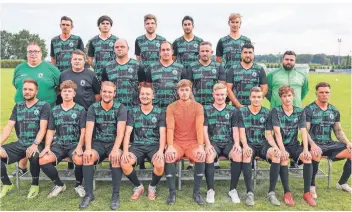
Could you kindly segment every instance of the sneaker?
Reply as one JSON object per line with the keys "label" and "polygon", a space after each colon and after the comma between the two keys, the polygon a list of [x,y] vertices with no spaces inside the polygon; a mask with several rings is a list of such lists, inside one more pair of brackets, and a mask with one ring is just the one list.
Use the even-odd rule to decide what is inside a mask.
{"label": "sneaker", "polygon": [[228,192],[229,197],[230,196],[233,203],[240,203],[240,200],[236,189],[234,189]]}
{"label": "sneaker", "polygon": [[254,206],[255,204],[254,200],[254,196],[253,192],[248,192],[246,197],[245,204],[248,206]]}
{"label": "sneaker", "polygon": [[338,183],[337,182],[336,187],[337,189],[342,190],[347,192],[352,193],[352,190],[350,186],[348,186],[350,185],[346,183],[341,185]]}
{"label": "sneaker", "polygon": [[286,192],[283,197],[283,200],[286,205],[291,206],[291,207],[295,205],[293,197],[291,193],[292,192]]}
{"label": "sneaker", "polygon": [[272,191],[268,193],[267,198],[272,205],[276,206],[280,206],[280,202],[278,200],[274,191]]}
{"label": "sneaker", "polygon": [[190,163],[189,163],[186,169],[189,170],[193,170],[194,165]]}
{"label": "sneaker", "polygon": [[81,185],[78,186],[74,188],[76,189],[74,189],[77,195],[78,193],[79,197],[83,198],[85,195],[85,190],[83,186]]}
{"label": "sneaker", "polygon": [[47,197],[48,198],[50,198],[58,196],[58,194],[66,190],[66,186],[65,184],[62,186],[55,185],[52,190]]}
{"label": "sneaker", "polygon": [[316,199],[317,199],[316,187],[314,186],[310,186],[310,193],[311,193],[313,198]]}
{"label": "sneaker", "polygon": [[[19,177],[22,177],[23,175],[27,174],[28,170],[27,168],[21,169],[23,168],[19,168],[18,175],[19,173]],[[11,174],[13,177],[17,177],[16,176],[17,173],[15,169]]]}
{"label": "sneaker", "polygon": [[207,191],[206,202],[208,203],[212,203],[210,204],[215,203],[215,191],[212,189],[211,189]]}
{"label": "sneaker", "polygon": [[131,199],[134,200],[140,199],[139,198],[142,194],[144,191],[144,186],[142,185],[139,186],[134,188],[133,190],[133,194],[131,195]]}
{"label": "sneaker", "polygon": [[215,161],[217,162],[214,162],[214,168],[216,169],[220,169],[220,166],[219,161]]}
{"label": "sneaker", "polygon": [[39,192],[39,186],[35,185],[31,185],[29,192],[27,196],[27,199],[31,199],[37,196],[38,196]]}
{"label": "sneaker", "polygon": [[305,194],[304,192],[303,199],[311,206],[316,206],[316,203],[311,193],[310,192],[306,192]]}
{"label": "sneaker", "polygon": [[200,192],[194,192],[193,194],[193,198],[195,202],[199,205],[204,205],[205,202],[204,201],[201,196]]}
{"label": "sneaker", "polygon": [[10,184],[12,185],[2,185],[2,187],[0,195],[0,199],[4,197],[5,195],[6,197],[6,194],[14,188],[14,184]]}
{"label": "sneaker", "polygon": [[148,199],[151,200],[155,200],[156,198],[156,186],[153,186],[149,185],[148,188]]}
{"label": "sneaker", "polygon": [[90,203],[90,202],[94,201],[95,197],[92,195],[93,196],[87,195],[83,198],[83,199],[79,206],[79,208],[86,208]]}
{"label": "sneaker", "polygon": [[111,202],[110,204],[110,208],[113,210],[115,210],[119,208],[120,207],[120,203],[119,196],[117,193],[113,193],[112,196]]}

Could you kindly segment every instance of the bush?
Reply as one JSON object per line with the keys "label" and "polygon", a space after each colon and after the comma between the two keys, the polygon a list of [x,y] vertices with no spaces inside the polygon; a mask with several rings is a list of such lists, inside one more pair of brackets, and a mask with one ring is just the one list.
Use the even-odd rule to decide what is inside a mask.
{"label": "bush", "polygon": [[14,68],[18,65],[24,62],[26,60],[0,60],[0,67],[3,68]]}

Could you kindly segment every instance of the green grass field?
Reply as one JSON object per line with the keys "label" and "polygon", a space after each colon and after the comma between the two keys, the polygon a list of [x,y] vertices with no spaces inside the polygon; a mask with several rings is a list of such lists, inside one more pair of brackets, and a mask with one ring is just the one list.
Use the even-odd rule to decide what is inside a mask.
{"label": "green grass field", "polygon": [[[335,190],[335,185],[340,176],[344,162],[340,161],[333,164],[333,172],[332,189],[327,189],[327,179],[317,179],[318,206],[314,208],[308,206],[302,198],[303,192],[303,179],[290,178],[290,187],[295,199],[296,206],[291,208],[284,205],[282,201],[283,190],[280,182],[278,182],[277,189],[277,194],[282,204],[280,207],[271,206],[266,200],[266,196],[269,185],[267,180],[258,181],[255,191],[255,197],[256,205],[250,208],[245,206],[243,201],[239,204],[233,204],[227,195],[229,187],[229,181],[215,181],[216,199],[215,204],[202,206],[198,206],[193,202],[192,195],[193,181],[183,182],[182,191],[177,191],[177,197],[176,204],[172,206],[166,205],[166,199],[168,192],[167,186],[165,182],[161,182],[158,187],[158,197],[155,202],[148,201],[147,196],[143,195],[140,200],[134,201],[130,200],[129,197],[132,191],[132,184],[128,182],[123,182],[121,188],[121,206],[119,210],[135,210],[139,211],[152,210],[203,210],[231,211],[238,210],[268,210],[272,211],[277,210],[284,211],[293,210],[297,211],[316,210],[342,210],[351,211],[351,194]],[[51,191],[52,185],[51,181],[40,181],[40,196],[33,200],[26,200],[26,196],[30,185],[30,181],[21,181],[21,189],[15,189],[3,199],[1,201],[1,210],[24,210],[28,211],[33,210],[53,210],[58,211],[71,210],[78,210],[78,206],[81,200],[73,191],[74,182],[65,182],[67,186],[67,190],[57,198],[51,199],[46,198],[47,194]],[[314,86],[321,81],[326,81],[330,83],[332,87],[331,103],[335,105],[340,111],[341,115],[341,121],[347,137],[351,139],[351,74],[319,74],[315,73],[309,75],[310,90],[309,94],[304,101],[305,106],[314,100]],[[14,104],[13,98],[15,90],[11,84],[13,72],[13,69],[1,69],[1,130],[6,124]],[[95,193],[96,200],[91,204],[87,210],[110,210],[111,186],[111,182],[97,182],[97,188]],[[240,198],[244,201],[245,193],[245,188],[244,181],[240,180],[238,188]],[[206,190],[206,184],[204,179],[201,191],[205,200]],[[327,162],[325,160],[321,162],[321,168],[327,172]],[[16,141],[15,133],[13,132],[8,142]],[[14,164],[8,167],[8,173],[14,171]],[[264,162],[260,162],[260,166],[267,166]],[[144,182],[145,188],[147,188],[149,182]],[[220,164],[224,167],[227,163]],[[268,106],[267,100],[264,105]]]}

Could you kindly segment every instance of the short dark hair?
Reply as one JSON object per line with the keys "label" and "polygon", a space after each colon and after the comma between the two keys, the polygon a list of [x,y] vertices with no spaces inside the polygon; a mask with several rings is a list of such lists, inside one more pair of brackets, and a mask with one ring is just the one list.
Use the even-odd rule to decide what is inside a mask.
{"label": "short dark hair", "polygon": [[64,20],[66,21],[70,21],[72,26],[73,24],[73,22],[71,18],[67,16],[62,16],[60,22]]}
{"label": "short dark hair", "polygon": [[285,85],[283,85],[279,88],[278,93],[280,97],[284,94],[286,94],[290,92],[291,92],[293,96],[294,94],[294,89],[292,87]]}
{"label": "short dark hair", "polygon": [[182,26],[184,22],[184,21],[188,20],[192,22],[192,25],[194,25],[194,21],[192,17],[187,15],[188,16],[185,16],[182,20]]}
{"label": "short dark hair", "polygon": [[84,52],[85,51],[83,51],[79,49],[76,49],[72,51],[72,56],[73,54],[77,55],[81,55],[85,57],[86,56]]}
{"label": "short dark hair", "polygon": [[154,88],[150,85],[141,84],[138,88],[138,94],[140,94],[142,88],[148,88],[152,90],[152,91],[154,95]]}
{"label": "short dark hair", "polygon": [[248,49],[253,49],[254,52],[254,48],[253,44],[252,44],[248,42],[246,42],[241,48],[241,53],[245,48]]}
{"label": "short dark hair", "polygon": [[159,51],[160,53],[162,44],[167,43],[169,44],[172,50],[173,50],[173,46],[171,42],[164,40],[166,41],[162,41],[160,44]]}
{"label": "short dark hair", "polygon": [[251,87],[250,94],[250,95],[254,92],[262,92],[262,89],[259,87],[253,87],[252,89]]}
{"label": "short dark hair", "polygon": [[321,87],[327,87],[331,88],[330,84],[326,82],[320,82],[316,85],[315,89],[316,91]]}
{"label": "short dark hair", "polygon": [[284,56],[287,55],[294,55],[296,58],[296,53],[294,51],[290,50],[286,51],[285,51],[282,58],[286,57]]}
{"label": "short dark hair", "polygon": [[105,15],[104,15],[100,17],[99,18],[97,22],[97,24],[98,28],[100,24],[104,21],[109,21],[111,26],[113,25],[113,21],[112,20],[109,16]]}
{"label": "short dark hair", "polygon": [[28,78],[23,80],[23,84],[27,83],[31,83],[35,85],[37,90],[38,90],[38,85],[37,81],[31,78]]}

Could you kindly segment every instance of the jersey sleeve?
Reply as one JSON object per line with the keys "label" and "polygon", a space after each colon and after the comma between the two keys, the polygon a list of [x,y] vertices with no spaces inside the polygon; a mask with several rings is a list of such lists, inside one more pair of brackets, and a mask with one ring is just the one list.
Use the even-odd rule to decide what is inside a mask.
{"label": "jersey sleeve", "polygon": [[87,112],[86,113],[85,109],[83,109],[80,114],[80,118],[79,123],[81,129],[86,128],[86,124]]}
{"label": "jersey sleeve", "polygon": [[271,112],[271,118],[270,122],[271,120],[271,124],[274,128],[274,126],[276,127],[280,127],[280,122],[278,117],[277,110],[274,108]]}
{"label": "jersey sleeve", "polygon": [[95,50],[94,49],[93,42],[92,41],[93,39],[89,41],[88,53],[88,57],[94,57]]}
{"label": "jersey sleeve", "polygon": [[338,111],[336,111],[337,115],[336,114],[335,122],[340,122],[340,112]]}
{"label": "jersey sleeve", "polygon": [[266,98],[270,101],[271,101],[272,93],[272,87],[273,89],[272,80],[272,73],[269,73],[267,76],[268,91],[266,95]]}
{"label": "jersey sleeve", "polygon": [[138,43],[138,39],[136,39],[135,44],[135,54],[136,56],[140,56],[141,51],[140,50],[139,44]]}
{"label": "jersey sleeve", "polygon": [[306,106],[304,110],[306,117],[306,122],[311,122],[312,118],[312,111],[307,105],[307,108]]}
{"label": "jersey sleeve", "polygon": [[217,44],[216,51],[216,56],[221,57],[223,56],[223,49],[222,40],[220,39]]}
{"label": "jersey sleeve", "polygon": [[84,50],[84,44],[81,38],[79,36],[78,43],[78,49],[82,50],[83,52]]}
{"label": "jersey sleeve", "polygon": [[126,107],[122,104],[121,104],[118,111],[117,118],[118,121],[127,121],[127,112]]}
{"label": "jersey sleeve", "polygon": [[224,71],[224,66],[221,62],[219,66],[218,80],[221,81],[227,81],[226,74],[225,69]]}
{"label": "jersey sleeve", "polygon": [[127,126],[129,126],[133,127],[134,122],[133,115],[133,111],[131,110],[130,109],[127,113]]}
{"label": "jersey sleeve", "polygon": [[151,66],[147,66],[145,73],[145,82],[152,83],[151,70]]}
{"label": "jersey sleeve", "polygon": [[204,107],[204,126],[208,126],[208,118],[207,113]]}
{"label": "jersey sleeve", "polygon": [[173,45],[173,56],[177,56],[178,52],[177,45],[177,40],[175,40],[172,45]]}
{"label": "jersey sleeve", "polygon": [[9,119],[9,120],[16,121],[17,121],[17,103],[13,108],[11,115]]}
{"label": "jersey sleeve", "polygon": [[95,111],[93,105],[91,105],[88,110],[87,115],[86,121],[90,121],[95,122]]}
{"label": "jersey sleeve", "polygon": [[165,110],[162,110],[161,114],[160,112],[159,127],[166,127],[166,114]]}
{"label": "jersey sleeve", "polygon": [[144,70],[144,66],[140,64],[138,66],[137,76],[138,74],[138,81],[141,82],[145,82],[146,80],[146,74]]}
{"label": "jersey sleeve", "polygon": [[234,74],[231,68],[230,67],[232,66],[227,66],[229,67],[226,73],[226,82],[229,83],[234,84]]}
{"label": "jersey sleeve", "polygon": [[50,56],[54,58],[55,58],[54,49],[53,43],[51,40],[50,49]]}
{"label": "jersey sleeve", "polygon": [[108,81],[108,77],[106,71],[106,66],[104,66],[101,71],[102,71],[101,74],[102,72],[102,77],[101,78],[102,82],[107,81]]}
{"label": "jersey sleeve", "polygon": [[49,63],[50,67],[50,68],[52,72],[52,76],[54,83],[55,86],[61,85],[59,84],[60,82],[60,77],[61,73],[54,65],[50,64]]}
{"label": "jersey sleeve", "polygon": [[47,102],[46,104],[44,104],[42,109],[41,112],[40,116],[40,120],[46,120],[48,121],[50,116],[51,110],[50,111],[50,106]]}
{"label": "jersey sleeve", "polygon": [[93,73],[93,77],[92,81],[93,85],[92,87],[94,94],[99,94],[101,89],[101,85],[100,81],[97,77],[95,73]]}
{"label": "jersey sleeve", "polygon": [[259,84],[261,85],[268,84],[268,83],[267,79],[266,74],[263,68],[260,69],[259,78]]}
{"label": "jersey sleeve", "polygon": [[193,82],[193,77],[192,70],[191,66],[188,67],[183,69],[182,73],[181,74],[181,79],[187,79]]}
{"label": "jersey sleeve", "polygon": [[54,118],[53,111],[51,111],[50,114],[48,122],[48,129],[51,130],[55,130],[55,123]]}
{"label": "jersey sleeve", "polygon": [[306,128],[306,115],[303,109],[300,114],[299,123],[299,128],[301,129],[302,128]]}
{"label": "jersey sleeve", "polygon": [[273,130],[272,119],[272,111],[270,111],[268,117],[266,121],[266,127],[265,125],[266,129],[267,130],[271,130],[269,131]]}
{"label": "jersey sleeve", "polygon": [[304,83],[302,87],[301,94],[301,100],[303,100],[308,93],[309,89],[308,84],[308,80],[306,76],[305,75],[304,82]]}
{"label": "jersey sleeve", "polygon": [[237,124],[238,128],[245,128],[244,123],[243,116],[242,118],[241,111],[239,110],[237,110]]}

